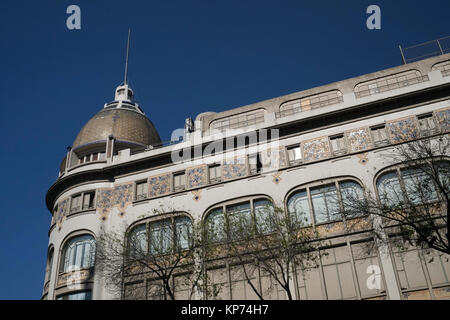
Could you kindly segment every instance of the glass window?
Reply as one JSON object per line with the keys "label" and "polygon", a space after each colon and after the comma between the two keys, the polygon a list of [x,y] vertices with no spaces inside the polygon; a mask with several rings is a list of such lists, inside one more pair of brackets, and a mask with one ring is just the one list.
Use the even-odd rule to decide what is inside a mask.
{"label": "glass window", "polygon": [[148,185],[147,181],[141,181],[143,182],[136,183],[136,200],[146,199],[148,194]]}
{"label": "glass window", "polygon": [[147,236],[146,225],[145,224],[141,224],[141,225],[135,227],[132,231],[130,235],[128,247],[129,247],[130,257],[133,258],[137,258],[142,257],[146,255],[148,251],[148,241]]}
{"label": "glass window", "polygon": [[206,224],[207,232],[209,240],[214,241],[221,241],[225,240],[225,231],[224,216],[222,208],[217,208],[212,210],[209,214],[206,219]]}
{"label": "glass window", "polygon": [[293,146],[287,148],[288,154],[288,158],[290,163],[294,163],[300,161],[302,158],[300,146]]}
{"label": "glass window", "polygon": [[378,144],[386,143],[388,140],[386,132],[385,125],[379,125],[381,126],[373,127],[371,129],[372,135],[375,145],[380,145]]}
{"label": "glass window", "polygon": [[251,214],[250,201],[243,203],[232,205],[226,207],[226,211],[228,216],[230,235],[230,239],[238,239],[240,233],[244,231],[248,228],[252,228],[253,227]]}
{"label": "glass window", "polygon": [[157,222],[150,224],[150,253],[155,255],[160,254],[164,254],[170,252],[172,247],[173,235],[171,225],[171,220],[162,220],[164,221]]}
{"label": "glass window", "polygon": [[94,266],[95,254],[95,242],[94,238],[90,235],[82,235],[69,240],[65,246],[64,257],[63,272],[67,272],[76,269],[82,269],[89,268]]}
{"label": "glass window", "polygon": [[437,195],[435,187],[433,182],[430,176],[423,170],[419,168],[410,168],[406,169],[402,169],[401,173],[408,199],[414,204],[426,203],[431,201],[438,200]]}
{"label": "glass window", "polygon": [[174,174],[174,178],[173,181],[174,185],[174,189],[175,191],[182,190],[185,188],[185,174],[183,171],[182,173]]}
{"label": "glass window", "polygon": [[306,190],[302,190],[295,193],[289,198],[288,203],[288,209],[291,217],[294,223],[301,225],[310,225],[311,223],[310,213],[310,209]]}
{"label": "glass window", "polygon": [[220,164],[217,164],[209,166],[209,176],[210,182],[216,182],[221,180],[221,166]]}
{"label": "glass window", "polygon": [[316,223],[328,222],[329,221],[339,220],[340,216],[339,212],[340,212],[336,187],[334,184],[326,186],[313,188],[312,187],[310,191],[314,214]]}
{"label": "glass window", "polygon": [[79,292],[62,295],[57,297],[57,300],[91,300],[92,298],[92,296],[91,291],[85,291],[83,292]]}
{"label": "glass window", "polygon": [[386,173],[379,177],[377,181],[377,188],[379,195],[381,203],[388,206],[392,206],[397,205],[404,202],[402,191],[396,170],[390,172]]}
{"label": "glass window", "polygon": [[87,192],[89,193],[84,193],[83,198],[83,210],[90,209],[94,208],[94,203],[95,193],[93,192]]}
{"label": "glass window", "polygon": [[267,199],[256,199],[253,203],[255,213],[255,217],[256,225],[258,233],[264,234],[269,233],[274,230],[274,214],[275,214],[273,205],[271,201]]}
{"label": "glass window", "polygon": [[73,197],[72,196],[71,203],[71,210],[72,212],[81,210],[81,194],[80,194]]}
{"label": "glass window", "polygon": [[350,180],[348,181],[343,181],[339,183],[340,187],[341,197],[343,205],[344,210],[351,215],[359,215],[350,204],[363,200],[364,196],[362,188],[359,183]]}
{"label": "glass window", "polygon": [[176,236],[178,248],[183,249],[187,249],[191,246],[192,224],[191,219],[187,217],[178,217],[175,219],[176,231]]}

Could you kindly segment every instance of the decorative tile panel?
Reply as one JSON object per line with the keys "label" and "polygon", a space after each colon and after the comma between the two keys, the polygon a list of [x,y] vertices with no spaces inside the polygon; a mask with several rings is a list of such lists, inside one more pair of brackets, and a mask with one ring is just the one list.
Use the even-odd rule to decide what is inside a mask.
{"label": "decorative tile panel", "polygon": [[112,188],[105,188],[97,190],[97,200],[96,202],[97,210],[100,216],[101,220],[106,220],[108,216],[113,208],[117,208],[120,216],[123,216],[127,207],[131,204],[134,198],[133,191],[134,183],[125,183],[117,185]]}
{"label": "decorative tile panel", "polygon": [[193,167],[186,169],[186,180],[187,188],[189,189],[198,187],[207,184],[207,167],[206,165],[203,165],[199,166]]}
{"label": "decorative tile panel", "polygon": [[100,215],[101,220],[106,220],[109,214],[113,207],[113,201],[114,189],[112,188],[105,188],[103,189],[98,189],[97,192],[97,198],[96,202],[97,210]]}
{"label": "decorative tile panel", "polygon": [[149,191],[150,197],[154,197],[160,195],[166,194],[170,192],[170,186],[171,174],[164,174],[162,175],[154,176],[149,178],[149,179],[150,190]]}
{"label": "decorative tile panel", "polygon": [[401,119],[387,122],[386,124],[390,138],[393,143],[397,143],[411,140],[415,139],[419,137],[419,130],[416,121],[414,117],[409,117]]}
{"label": "decorative tile panel", "polygon": [[306,162],[314,161],[329,157],[330,155],[330,147],[328,137],[322,137],[303,142],[301,145],[302,146],[303,158]]}
{"label": "decorative tile panel", "polygon": [[126,208],[131,204],[134,198],[133,195],[133,190],[134,184],[132,183],[123,183],[125,184],[121,184],[114,187],[114,192],[113,203],[114,205],[119,211],[120,216],[124,216]]}
{"label": "decorative tile panel", "polygon": [[236,157],[238,158],[227,159],[223,161],[222,170],[222,175],[224,180],[228,180],[237,178],[242,177],[247,175],[247,170],[246,161],[245,157]]}
{"label": "decorative tile panel", "polygon": [[58,205],[58,209],[56,213],[55,211],[55,223],[56,223],[58,227],[58,231],[60,231],[63,223],[66,218],[69,211],[69,199],[71,198],[65,198],[65,199],[59,202]]}
{"label": "decorative tile panel", "polygon": [[286,166],[286,157],[284,149],[284,147],[278,147],[274,148],[270,148],[261,152],[261,159],[263,168],[263,172],[267,172],[274,171]]}
{"label": "decorative tile panel", "polygon": [[447,109],[435,111],[435,117],[439,125],[442,129],[445,133],[446,132],[450,131],[450,108],[447,108]]}
{"label": "decorative tile panel", "polygon": [[346,132],[347,140],[349,149],[350,152],[354,152],[362,150],[367,149],[372,145],[371,140],[370,133],[368,129],[369,128],[360,128],[352,130]]}

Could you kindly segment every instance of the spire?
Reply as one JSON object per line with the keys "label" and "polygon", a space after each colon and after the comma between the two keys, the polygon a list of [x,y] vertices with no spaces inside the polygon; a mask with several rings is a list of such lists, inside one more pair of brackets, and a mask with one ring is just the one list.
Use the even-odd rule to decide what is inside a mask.
{"label": "spire", "polygon": [[132,101],[133,99],[133,91],[129,86],[127,81],[128,65],[129,51],[131,30],[129,28],[128,33],[127,48],[126,52],[125,69],[124,76],[124,80],[123,84],[118,86],[116,89],[115,97],[115,101]]}
{"label": "spire", "polygon": [[126,55],[125,68],[124,81],[124,85],[127,85],[127,80],[128,64],[129,49],[130,41],[130,29],[129,27],[128,34],[127,48]]}

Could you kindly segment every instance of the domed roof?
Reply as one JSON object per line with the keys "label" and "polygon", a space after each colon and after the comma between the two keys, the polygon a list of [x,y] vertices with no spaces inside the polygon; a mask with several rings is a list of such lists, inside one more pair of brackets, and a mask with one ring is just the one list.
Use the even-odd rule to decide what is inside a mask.
{"label": "domed roof", "polygon": [[[72,147],[73,149],[97,142],[106,141],[111,134],[117,141],[126,142],[143,146],[160,144],[161,142],[159,135],[151,121],[147,118],[138,105],[131,101],[132,91],[126,86],[119,86],[116,92],[116,101],[106,105],[103,109],[93,116],[81,130],[75,140]],[[119,95],[125,94],[126,98]]]}

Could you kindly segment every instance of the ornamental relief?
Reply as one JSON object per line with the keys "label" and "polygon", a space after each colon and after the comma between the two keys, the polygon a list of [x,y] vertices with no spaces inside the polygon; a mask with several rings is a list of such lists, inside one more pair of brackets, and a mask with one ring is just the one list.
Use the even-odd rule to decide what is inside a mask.
{"label": "ornamental relief", "polygon": [[223,161],[222,170],[222,175],[224,180],[229,180],[245,176],[247,175],[246,157],[238,157],[237,158],[227,159]]}
{"label": "ornamental relief", "polygon": [[447,109],[439,110],[435,111],[434,114],[439,126],[441,127],[444,132],[446,132],[450,131],[450,108],[445,108]]}
{"label": "ornamental relief", "polygon": [[419,129],[415,117],[409,117],[397,120],[389,121],[386,124],[388,132],[390,139],[393,143],[397,143],[404,142],[416,139],[419,137]]}
{"label": "ornamental relief", "polygon": [[371,138],[370,133],[367,127],[362,127],[364,128],[360,128],[352,130],[346,132],[347,140],[350,153],[351,152],[356,152],[362,150],[367,149],[372,146]]}
{"label": "ornamental relief", "polygon": [[127,207],[131,204],[134,198],[133,187],[135,183],[124,183],[115,186],[112,188],[97,189],[97,210],[100,215],[101,220],[105,221],[113,208],[117,208],[120,216],[124,215]]}
{"label": "ornamental relief", "polygon": [[193,167],[186,169],[186,183],[187,189],[195,188],[207,184],[207,165],[202,165],[194,167]]}
{"label": "ornamental relief", "polygon": [[321,137],[319,138],[313,139],[306,141],[301,144],[302,145],[303,159],[307,162],[314,161],[330,157],[331,152],[330,151],[330,145],[327,137]]}

